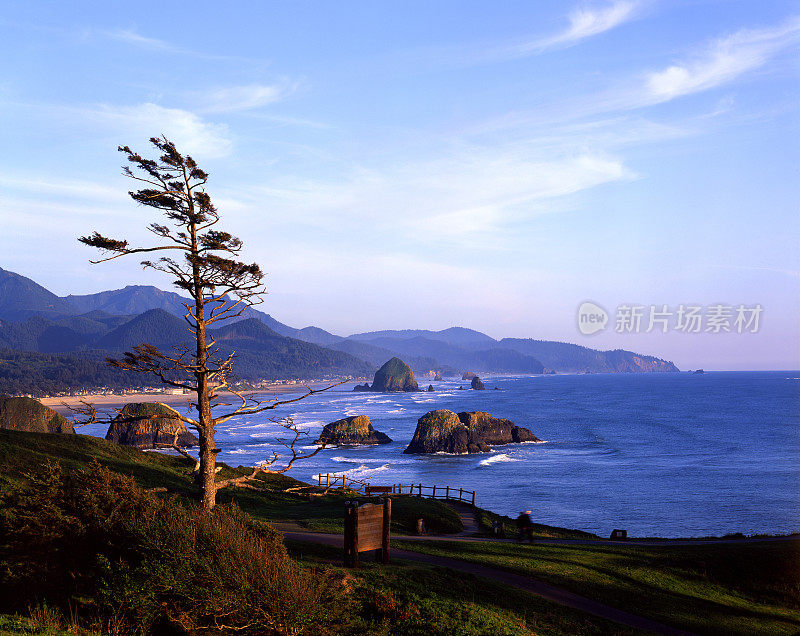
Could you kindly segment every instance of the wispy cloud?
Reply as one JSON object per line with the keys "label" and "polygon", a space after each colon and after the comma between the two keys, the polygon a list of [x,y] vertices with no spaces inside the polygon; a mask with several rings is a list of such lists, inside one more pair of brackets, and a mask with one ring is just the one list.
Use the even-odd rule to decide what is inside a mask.
{"label": "wispy cloud", "polygon": [[582,127],[594,127],[627,144],[685,135],[690,128],[701,132],[699,121],[725,115],[729,110],[733,98],[729,95],[717,104],[712,113],[696,116],[678,126],[654,124],[641,119],[631,121],[633,129],[608,124],[620,119],[633,117],[632,112],[695,94],[726,86],[773,63],[779,55],[800,42],[800,16],[795,16],[772,28],[744,30],[715,39],[689,52],[684,60],[656,69],[636,72],[609,82],[613,87],[571,96],[543,104],[535,109],[510,111],[474,125],[465,133],[473,135],[493,135],[503,131],[523,131],[551,129],[561,136],[572,126],[579,132]]}
{"label": "wispy cloud", "polygon": [[641,3],[630,0],[620,0],[604,7],[596,8],[578,8],[569,14],[569,27],[562,32],[552,36],[548,36],[496,50],[489,55],[498,58],[517,58],[539,53],[552,48],[560,48],[574,45],[585,39],[611,30],[635,18],[642,7]]}
{"label": "wispy cloud", "polygon": [[571,47],[589,38],[609,31],[643,15],[647,0],[616,0],[607,4],[577,8],[565,16],[568,24],[557,33],[529,35],[525,37],[509,38],[504,41],[490,41],[423,47],[403,52],[398,56],[402,64],[418,69],[445,68],[465,68],[531,57],[553,50]]}
{"label": "wispy cloud", "polygon": [[257,109],[279,101],[294,89],[291,86],[251,84],[250,85],[218,88],[206,93],[201,99],[207,103],[202,109],[204,112],[211,113],[231,112]]}
{"label": "wispy cloud", "polygon": [[800,17],[795,16],[780,26],[771,29],[745,30],[715,41],[698,52],[690,59],[647,74],[642,91],[642,97],[645,102],[656,103],[670,100],[686,95],[710,89],[727,83],[748,72],[764,66],[771,57],[800,40]]}
{"label": "wispy cloud", "polygon": [[174,108],[168,108],[152,103],[144,103],[139,105],[127,106],[102,105],[89,110],[97,123],[113,130],[115,135],[124,138],[136,137],[145,139],[158,134],[164,134],[177,144],[183,151],[201,158],[215,158],[227,156],[232,148],[227,125],[207,122],[196,114],[186,110]]}
{"label": "wispy cloud", "polygon": [[480,244],[481,248],[502,247],[503,237],[513,225],[531,217],[564,208],[556,200],[602,184],[635,178],[635,174],[618,159],[600,152],[580,151],[568,146],[541,152],[534,145],[498,147],[468,145],[463,143],[444,151],[440,149],[423,160],[408,160],[394,165],[365,168],[357,165],[334,180],[276,179],[252,190],[248,196],[262,205],[265,198],[271,201],[270,207],[279,214],[285,211],[295,221],[315,226],[358,232],[367,224],[373,232],[412,242],[469,245]]}
{"label": "wispy cloud", "polygon": [[245,57],[226,54],[219,54],[204,52],[180,46],[165,40],[144,35],[132,29],[112,29],[108,30],[91,31],[100,36],[144,50],[168,53],[193,57],[209,60],[236,61],[247,61],[254,63],[266,64],[266,61]]}
{"label": "wispy cloud", "polygon": [[103,34],[112,39],[140,47],[155,50],[177,52],[184,52],[184,50],[160,39],[148,37],[129,29],[117,29],[113,30],[103,31]]}

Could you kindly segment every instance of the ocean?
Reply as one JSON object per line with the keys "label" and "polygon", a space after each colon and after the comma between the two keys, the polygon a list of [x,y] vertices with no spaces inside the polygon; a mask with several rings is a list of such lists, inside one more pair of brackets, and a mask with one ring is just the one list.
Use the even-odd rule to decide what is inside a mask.
{"label": "ocean", "polygon": [[[529,508],[536,522],[609,535],[613,528],[626,529],[629,536],[695,537],[736,533],[787,533],[800,531],[800,372],[708,372],[702,376],[685,372],[656,374],[608,374],[533,376],[485,376],[486,391],[466,390],[470,383],[454,379],[434,383],[435,392],[392,394],[353,393],[350,383],[273,412],[230,421],[218,430],[219,461],[248,467],[268,458],[280,433],[270,418],[290,416],[306,434],[300,444],[308,451],[325,423],[350,415],[369,415],[375,428],[389,435],[394,442],[385,445],[329,448],[297,464],[288,474],[316,484],[317,474],[335,473],[369,481],[376,485],[419,484],[475,490],[477,505],[512,517]],[[543,443],[512,444],[493,448],[490,453],[454,456],[402,454],[413,435],[418,418],[431,409],[485,411],[530,429]]]}

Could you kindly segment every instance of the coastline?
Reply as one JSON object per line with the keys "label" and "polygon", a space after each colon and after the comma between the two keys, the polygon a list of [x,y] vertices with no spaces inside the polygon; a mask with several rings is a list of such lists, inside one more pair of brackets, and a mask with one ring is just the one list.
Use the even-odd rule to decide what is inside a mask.
{"label": "coastline", "polygon": [[[80,396],[70,396],[42,398],[40,402],[62,415],[69,415],[73,414],[69,407],[79,406],[82,402],[87,402],[101,409],[111,409],[124,406],[130,403],[148,403],[159,402],[173,407],[178,406],[188,407],[194,399],[194,394],[131,393],[122,395],[112,394],[91,394]],[[313,389],[318,389],[329,385],[325,382],[310,382],[306,385],[297,384],[293,385],[283,384],[274,384],[258,390],[243,392],[243,395],[278,396],[286,396],[293,393],[299,394],[304,393],[307,386]],[[229,392],[221,392],[220,397],[227,400],[237,400],[238,396]]]}

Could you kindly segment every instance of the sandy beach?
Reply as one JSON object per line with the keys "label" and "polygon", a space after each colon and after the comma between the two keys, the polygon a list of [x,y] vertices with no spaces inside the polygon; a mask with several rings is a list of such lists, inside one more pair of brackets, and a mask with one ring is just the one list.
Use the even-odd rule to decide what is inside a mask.
{"label": "sandy beach", "polygon": [[[50,397],[41,399],[41,403],[53,409],[63,415],[70,415],[74,413],[68,408],[78,406],[83,402],[89,403],[100,409],[109,409],[120,408],[129,403],[142,402],[159,402],[169,405],[178,410],[182,407],[187,408],[194,398],[193,394],[132,393],[123,395],[107,394],[92,394],[81,396]],[[268,399],[273,396],[288,397],[292,394],[299,395],[306,392],[304,385],[275,384],[263,389],[245,393],[245,395],[258,396],[262,399]],[[220,396],[222,401],[237,404],[239,396],[224,391]],[[316,389],[323,388],[329,384],[320,382],[308,383],[309,388]]]}

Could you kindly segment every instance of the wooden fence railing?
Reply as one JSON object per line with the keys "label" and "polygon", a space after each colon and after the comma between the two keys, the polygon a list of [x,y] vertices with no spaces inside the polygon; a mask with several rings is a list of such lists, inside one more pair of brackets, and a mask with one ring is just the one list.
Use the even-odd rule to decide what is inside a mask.
{"label": "wooden fence railing", "polygon": [[348,488],[355,491],[364,492],[369,483],[361,480],[351,478],[344,474],[318,474],[318,485],[330,488]]}
{"label": "wooden fence railing", "polygon": [[406,493],[422,497],[438,499],[453,500],[470,503],[474,506],[476,494],[475,491],[469,491],[462,488],[457,489],[449,486],[426,486],[422,484],[412,484],[408,485],[394,484],[392,493],[402,494]]}
{"label": "wooden fence railing", "polygon": [[[428,486],[421,484],[391,484],[391,493],[396,494],[406,494],[420,497],[458,501],[475,505],[476,492],[448,486]],[[330,488],[348,488],[365,494],[371,483],[364,481],[350,478],[345,474],[328,474],[318,474],[318,485]]]}

